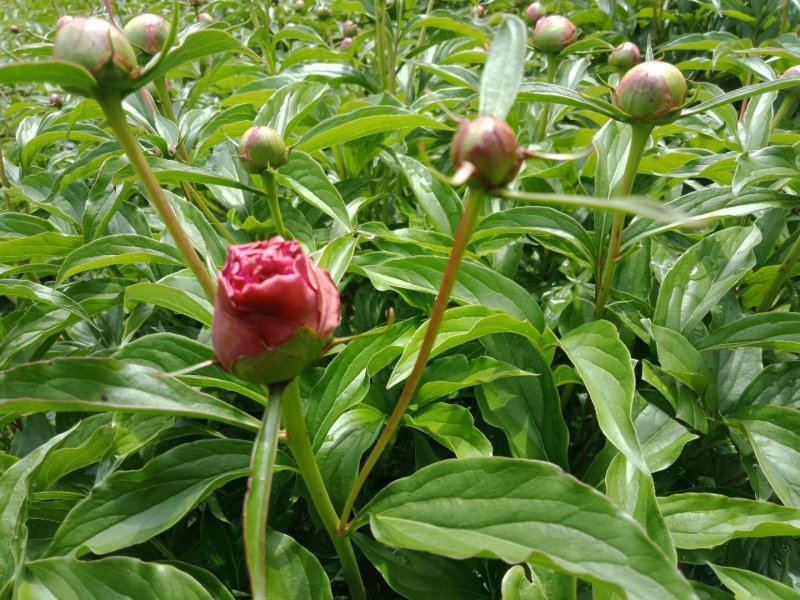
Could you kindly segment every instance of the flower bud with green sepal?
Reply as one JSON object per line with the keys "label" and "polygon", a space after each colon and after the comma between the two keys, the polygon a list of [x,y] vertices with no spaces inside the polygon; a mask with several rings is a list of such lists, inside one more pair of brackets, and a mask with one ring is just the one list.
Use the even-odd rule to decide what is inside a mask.
{"label": "flower bud with green sepal", "polygon": [[577,32],[575,25],[568,19],[559,15],[553,15],[540,18],[537,22],[533,35],[533,44],[539,50],[548,54],[558,54],[575,40]]}
{"label": "flower bud with green sepal", "polygon": [[486,190],[502,187],[511,181],[519,171],[524,155],[524,150],[519,147],[516,136],[505,121],[490,116],[483,116],[470,121],[461,122],[453,139],[451,150],[451,158],[456,169],[461,169],[466,162],[474,166],[474,172],[469,182]]}
{"label": "flower bud with green sepal", "polygon": [[169,35],[170,27],[169,23],[162,17],[154,14],[146,13],[135,17],[126,24],[123,30],[124,34],[139,55],[146,60],[162,49]]}
{"label": "flower bud with green sepal", "polygon": [[624,42],[609,54],[608,61],[609,65],[621,71],[627,71],[640,63],[640,51],[637,45],[631,42]]}
{"label": "flower bud with green sepal", "polygon": [[245,132],[240,141],[239,148],[239,156],[248,172],[253,173],[259,173],[279,167],[288,161],[289,151],[282,136],[274,129],[264,126],[253,126]]}
{"label": "flower bud with green sepal", "polygon": [[656,124],[668,122],[675,118],[680,108],[686,100],[688,90],[686,81],[680,70],[668,63],[657,61],[652,61],[640,64],[632,68],[622,79],[616,89],[615,96],[615,103],[628,117],[630,121],[635,123]]}

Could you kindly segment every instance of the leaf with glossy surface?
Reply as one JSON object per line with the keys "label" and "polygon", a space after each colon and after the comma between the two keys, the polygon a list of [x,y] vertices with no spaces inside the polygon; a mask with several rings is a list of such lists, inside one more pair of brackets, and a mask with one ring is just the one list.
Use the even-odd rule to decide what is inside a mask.
{"label": "leaf with glossy surface", "polygon": [[319,82],[305,80],[292,82],[278,89],[267,101],[259,111],[253,124],[269,126],[285,137],[291,133],[292,129],[314,110],[323,97],[329,87]]}
{"label": "leaf with glossy surface", "polygon": [[566,572],[624,593],[632,600],[691,599],[691,587],[656,545],[648,539],[643,530],[609,500],[551,464],[527,460],[491,457],[443,461],[422,469],[411,476],[394,482],[382,490],[359,513],[353,523],[354,530],[368,523],[377,540],[395,546],[461,559],[476,556],[501,559],[511,563],[530,561]]}
{"label": "leaf with glossy surface", "polygon": [[775,536],[800,536],[800,510],[771,503],[741,498],[732,498],[712,493],[684,493],[660,498],[658,502],[676,547],[686,549],[712,548],[737,538],[757,538]]}
{"label": "leaf with glossy surface", "polygon": [[153,369],[112,359],[100,358],[63,358],[57,360],[25,364],[0,373],[0,411],[14,412],[77,411],[99,412],[116,411],[167,414],[214,420],[253,431],[258,431],[259,421],[246,413],[214,397],[197,391],[173,378]]}
{"label": "leaf with glossy surface", "polygon": [[93,561],[80,561],[73,558],[60,557],[34,561],[27,563],[23,575],[16,588],[14,597],[19,600],[107,600],[111,598],[145,600],[213,600],[211,595],[190,575],[172,566],[155,563],[147,563],[130,557],[114,557]]}
{"label": "leaf with glossy surface", "polygon": [[328,577],[316,557],[289,536],[270,529],[267,533],[267,597],[276,599],[309,600],[333,600]]}
{"label": "leaf with glossy surface", "polygon": [[647,473],[647,465],[633,424],[632,411],[635,383],[630,354],[620,339],[615,327],[607,321],[597,321],[582,326],[570,332],[561,339],[561,345],[581,377],[595,407],[599,426],[610,442],[624,454],[637,467]]}
{"label": "leaf with glossy surface", "polygon": [[699,341],[696,345],[699,350],[707,351],[725,348],[756,347],[793,352],[800,352],[800,313],[773,312],[746,316],[721,327]]}
{"label": "leaf with glossy surface", "polygon": [[726,587],[733,591],[737,599],[780,600],[800,600],[800,593],[785,585],[762,575],[749,571],[732,567],[725,567],[711,564],[710,566]]}
{"label": "leaf with glossy surface", "polygon": [[489,441],[481,431],[475,427],[473,418],[468,409],[462,406],[437,402],[403,417],[404,423],[427,434],[454,453],[457,458],[465,458],[481,456],[490,456],[492,452],[492,447]]}
{"label": "leaf with glossy surface", "polygon": [[293,150],[287,163],[279,168],[278,175],[279,182],[295,191],[302,199],[339,222],[348,230],[351,228],[350,218],[345,204],[338,190],[332,185],[319,163],[306,153]]}
{"label": "leaf with glossy surface", "polygon": [[462,208],[460,199],[452,187],[433,176],[429,168],[413,158],[398,154],[397,159],[401,166],[404,175],[421,208],[431,220],[437,230],[448,235],[453,235],[456,230],[461,216]]}

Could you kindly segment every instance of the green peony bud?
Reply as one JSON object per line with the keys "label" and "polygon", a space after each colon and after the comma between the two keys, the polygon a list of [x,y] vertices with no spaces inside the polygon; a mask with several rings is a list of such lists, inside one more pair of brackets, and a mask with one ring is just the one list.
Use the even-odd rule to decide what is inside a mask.
{"label": "green peony bud", "polygon": [[326,4],[321,4],[316,8],[315,13],[319,20],[324,21],[328,20],[331,16],[332,12],[330,6]]}
{"label": "green peony bud", "polygon": [[245,132],[240,141],[239,148],[239,155],[249,173],[260,173],[272,168],[276,168],[284,164],[288,161],[289,150],[280,134],[275,130],[265,126],[253,126]]}
{"label": "green peony bud", "polygon": [[304,0],[296,0],[293,5],[294,12],[295,11],[300,13],[304,13],[306,10],[306,4]]}
{"label": "green peony bud", "polygon": [[634,67],[622,78],[615,92],[615,104],[635,122],[656,124],[660,122],[668,122],[680,106],[685,102],[688,90],[686,81],[680,70],[668,63],[657,61],[641,63]]}
{"label": "green peony bud", "polygon": [[460,169],[465,162],[471,163],[475,168],[475,172],[469,182],[487,190],[507,185],[519,171],[524,156],[518,145],[515,134],[505,121],[491,117],[479,117],[474,120],[461,122],[455,134],[451,148],[451,158],[456,169]]}
{"label": "green peony bud", "polygon": [[562,16],[557,15],[541,17],[537,22],[533,35],[533,43],[535,47],[543,52],[550,54],[558,54],[575,40],[576,34],[576,27],[570,20]]}
{"label": "green peony bud", "polygon": [[125,36],[108,22],[97,18],[74,18],[61,26],[58,30],[55,38],[53,55],[55,59],[74,63],[85,67],[101,85],[112,87],[128,87],[137,69],[137,62],[135,52]]}
{"label": "green peony bud", "polygon": [[537,1],[530,4],[525,10],[525,15],[527,19],[531,25],[535,25],[538,21],[546,15],[546,8],[539,2]]}
{"label": "green peony bud", "polygon": [[609,54],[608,61],[609,65],[616,68],[621,71],[626,71],[640,63],[640,51],[637,45],[631,42],[624,42]]}
{"label": "green peony bud", "polygon": [[169,34],[170,26],[166,20],[157,15],[146,13],[135,17],[128,22],[123,29],[123,33],[137,52],[139,54],[146,59],[160,51],[163,47]]}

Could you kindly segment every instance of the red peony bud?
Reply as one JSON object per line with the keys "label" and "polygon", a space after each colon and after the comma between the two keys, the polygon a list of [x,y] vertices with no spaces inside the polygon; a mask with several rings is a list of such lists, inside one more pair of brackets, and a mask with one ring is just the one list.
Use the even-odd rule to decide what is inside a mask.
{"label": "red peony bud", "polygon": [[679,69],[668,63],[657,61],[641,63],[634,67],[622,78],[615,92],[615,103],[621,109],[635,122],[646,123],[656,123],[668,121],[685,101],[688,90],[686,81]]}
{"label": "red peony bud", "polygon": [[261,173],[271,168],[275,168],[285,164],[288,160],[289,151],[281,135],[275,130],[265,126],[254,126],[247,130],[240,140],[239,149],[239,155],[248,171],[252,173]]}
{"label": "red peony bud", "polygon": [[137,67],[137,62],[134,50],[124,35],[107,21],[96,18],[74,18],[58,28],[54,43],[53,55],[55,59],[74,63],[82,66],[92,73],[100,85],[111,86],[129,86]]}
{"label": "red peony bud", "polygon": [[626,71],[640,63],[640,51],[637,45],[631,42],[624,42],[608,55],[608,64],[622,71]]}
{"label": "red peony bud", "polygon": [[316,267],[297,242],[276,237],[271,240],[228,247],[226,262],[220,274],[212,326],[212,341],[216,357],[223,367],[242,379],[263,384],[270,384],[289,381],[317,359],[331,340],[340,319],[340,299],[338,290],[327,271]]}
{"label": "red peony bud", "polygon": [[350,49],[351,46],[353,41],[351,37],[345,37],[341,42],[341,46],[340,44],[341,51],[346,52]]}
{"label": "red peony bud", "polygon": [[541,17],[537,22],[533,35],[533,42],[534,46],[543,52],[550,54],[558,54],[566,47],[573,42],[576,36],[576,27],[570,20],[562,16],[557,15]]}
{"label": "red peony bud", "polygon": [[358,33],[358,25],[354,21],[350,20],[346,20],[341,24],[342,33],[343,37],[348,38],[355,37]]}
{"label": "red peony bud", "polygon": [[136,51],[147,57],[157,53],[161,50],[169,34],[170,26],[168,22],[160,16],[152,14],[146,13],[137,16],[130,20],[124,27],[123,32]]}
{"label": "red peony bud", "polygon": [[542,18],[546,15],[546,8],[539,2],[537,1],[532,3],[527,7],[525,11],[525,15],[528,20],[530,24],[534,25]]}
{"label": "red peony bud", "polygon": [[488,190],[506,185],[517,175],[523,159],[523,154],[517,142],[516,136],[506,122],[492,117],[479,117],[474,120],[461,122],[454,137],[451,149],[451,157],[454,165],[457,170],[466,162],[471,163],[476,170],[470,182]]}
{"label": "red peony bud", "polygon": [[[787,69],[781,76],[781,78],[796,77],[800,77],[800,65],[796,65]],[[786,93],[793,95],[800,95],[800,85],[797,87],[782,90]]]}

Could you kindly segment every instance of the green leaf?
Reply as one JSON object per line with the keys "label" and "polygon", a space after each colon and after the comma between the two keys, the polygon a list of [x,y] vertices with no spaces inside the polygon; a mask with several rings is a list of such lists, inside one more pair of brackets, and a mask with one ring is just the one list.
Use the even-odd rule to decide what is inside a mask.
{"label": "green leaf", "polygon": [[465,458],[492,455],[492,447],[489,441],[483,433],[475,427],[472,415],[466,407],[438,402],[429,405],[411,414],[404,415],[403,423],[427,434],[454,453],[457,458]]}
{"label": "green leaf", "polygon": [[57,360],[25,364],[0,373],[0,411],[7,412],[83,411],[96,412],[119,411],[178,415],[213,420],[254,431],[258,430],[260,422],[246,413],[212,396],[199,392],[156,370],[112,359],[100,358],[62,358]]}
{"label": "green leaf", "polygon": [[738,401],[736,407],[742,407],[753,405],[763,405],[767,404],[779,406],[786,406],[800,409],[800,363],[796,362],[773,364],[763,369],[752,381],[744,391]]}
{"label": "green leaf", "polygon": [[65,557],[33,561],[26,564],[25,571],[15,590],[15,598],[19,600],[107,600],[111,598],[128,598],[140,600],[213,600],[211,595],[190,575],[172,566],[155,563],[147,563],[130,557],[113,557],[95,561],[82,561]]}
{"label": "green leaf", "polygon": [[755,264],[755,257],[752,251],[761,239],[760,231],[754,227],[748,228],[730,227],[704,238],[684,253],[667,273],[660,289],[653,319],[654,323],[686,335],[690,333],[722,298]]}
{"label": "green leaf", "polygon": [[418,390],[415,396],[415,403],[420,406],[427,404],[434,400],[454,393],[465,388],[490,383],[512,377],[525,377],[535,374],[523,370],[511,364],[497,360],[488,356],[480,356],[473,360],[469,360],[464,354],[458,354],[439,359],[428,366],[425,371]]}
{"label": "green leaf", "polygon": [[647,466],[633,423],[632,410],[635,386],[633,369],[629,352],[620,339],[615,327],[607,321],[596,321],[582,326],[570,332],[561,339],[561,346],[581,377],[595,407],[599,426],[609,441],[618,449],[638,468],[648,473]]}
{"label": "green leaf", "polygon": [[[182,278],[182,281],[169,277],[158,283],[140,282],[127,287],[125,293],[125,303],[126,307],[139,303],[149,303],[189,317],[207,326],[211,327],[213,307],[207,299],[195,279]],[[190,286],[196,288],[191,291],[181,288]]]}
{"label": "green leaf", "polygon": [[49,83],[86,96],[92,96],[97,89],[97,82],[88,70],[74,63],[52,60],[37,62],[17,62],[0,66],[0,84],[9,85],[32,83]]}
{"label": "green leaf", "polygon": [[9,239],[0,242],[0,262],[17,262],[22,260],[33,261],[65,256],[80,246],[82,241],[81,237],[53,232],[43,232],[34,235]]}
{"label": "green leaf", "polygon": [[517,90],[522,82],[525,59],[527,51],[526,45],[527,33],[525,24],[515,15],[505,14],[502,24],[492,40],[491,51],[483,69],[479,97],[479,115],[490,116],[500,120],[505,120],[509,111],[514,104]]}
{"label": "green leaf", "polygon": [[184,263],[184,259],[179,250],[174,247],[154,240],[148,237],[130,234],[120,234],[103,237],[90,242],[70,253],[63,261],[56,280],[62,281],[79,273],[112,265],[122,265],[136,263],[154,263],[179,265]]}
{"label": "green leaf", "polygon": [[445,10],[437,10],[425,15],[420,15],[408,23],[408,31],[411,31],[422,28],[441,29],[454,32],[460,36],[472,38],[478,43],[482,44],[490,41],[488,37],[481,29],[462,20],[454,18],[450,12]]}
{"label": "green leaf", "polygon": [[[449,309],[445,312],[430,354],[431,358],[471,340],[495,333],[511,332],[523,335],[529,340],[538,342],[541,336],[529,323],[515,319],[507,314],[478,305],[470,305]],[[393,371],[386,387],[392,387],[407,378],[411,372],[428,327],[428,321],[415,331]]]}
{"label": "green leaf", "polygon": [[440,600],[452,598],[462,600],[487,600],[487,593],[481,580],[467,562],[451,560],[431,554],[415,552],[388,547],[360,533],[355,533],[350,537],[380,573],[392,589],[403,597],[412,600]]}
{"label": "green leaf", "polygon": [[46,556],[97,554],[107,554],[145,541],[173,526],[211,492],[231,480],[247,476],[252,443],[242,440],[200,440],[176,447],[155,457],[140,470],[115,472],[106,478],[70,511],[59,528],[46,552]]}
{"label": "green leaf", "polygon": [[659,361],[663,370],[699,393],[705,391],[709,378],[708,369],[699,351],[682,335],[676,331],[656,325],[651,325],[651,332],[656,345]]}
{"label": "green leaf", "polygon": [[497,334],[482,339],[482,344],[486,347],[488,355],[535,374],[529,376],[498,381],[482,385],[477,391],[478,404],[484,419],[487,423],[502,430],[507,438],[512,457],[547,460],[564,468],[568,466],[567,454],[569,442],[568,428],[561,409],[560,398],[548,362],[536,348],[519,336],[510,334]]}
{"label": "green leaf", "polygon": [[348,230],[352,227],[346,206],[339,192],[331,183],[320,165],[308,154],[298,151],[292,151],[288,162],[279,168],[278,178],[279,182],[295,191],[302,199],[339,222]]}
{"label": "green leaf", "polygon": [[800,593],[785,585],[761,575],[746,570],[730,567],[726,567],[710,564],[709,566],[713,569],[724,585],[734,592],[736,598],[742,598],[764,600],[800,600]]}
{"label": "green leaf", "polygon": [[712,109],[747,98],[752,98],[758,95],[775,90],[788,89],[793,87],[797,87],[800,83],[800,77],[787,77],[745,86],[702,103],[686,109],[681,112],[681,117],[686,117],[706,112]]}
{"label": "green leaf", "polygon": [[684,493],[658,498],[659,504],[676,547],[688,549],[713,548],[736,538],[758,538],[776,536],[795,536],[800,534],[800,510],[771,503],[707,493]]}
{"label": "green leaf", "polygon": [[598,113],[613,119],[622,120],[627,116],[614,105],[582,94],[571,89],[557,84],[542,82],[526,82],[521,85],[517,97],[517,101],[530,102],[544,102],[554,104],[562,104]]}
{"label": "green leaf", "polygon": [[58,291],[47,287],[41,284],[21,279],[0,279],[0,296],[13,296],[42,302],[65,310],[84,320],[89,320],[89,316],[82,306],[64,294]]}
{"label": "green leaf", "polygon": [[388,106],[370,106],[330,118],[310,129],[296,145],[296,150],[311,153],[332,146],[342,144],[356,139],[381,133],[409,131],[416,128],[423,127],[434,129],[451,129],[445,123],[427,116],[413,113],[404,109]]}
{"label": "green leaf", "polygon": [[277,131],[285,137],[309,114],[314,110],[330,87],[317,81],[307,81],[292,82],[278,89],[262,107],[255,118],[255,124],[265,125]]}
{"label": "green leaf", "polygon": [[624,594],[632,600],[688,599],[692,597],[691,588],[659,548],[649,540],[642,529],[609,500],[551,464],[527,460],[490,457],[441,461],[387,486],[360,511],[353,523],[354,530],[369,522],[372,533],[378,541],[399,547],[430,552],[458,559],[473,557],[497,558],[510,563],[530,561],[574,575]]}
{"label": "green leaf", "polygon": [[759,463],[768,481],[781,501],[788,506],[800,508],[800,410],[782,406],[765,406],[755,405],[737,410],[731,417],[730,423],[743,428],[752,446]]}
{"label": "green leaf", "polygon": [[267,533],[267,598],[301,600],[333,600],[328,577],[316,557],[289,536],[270,529]]}
{"label": "green leaf", "polygon": [[746,316],[720,328],[700,340],[695,346],[700,350],[707,351],[725,348],[756,347],[793,352],[800,352],[800,313],[773,312]]}
{"label": "green leaf", "polygon": [[420,206],[438,231],[453,236],[456,230],[461,216],[462,208],[460,199],[453,189],[447,184],[434,177],[429,168],[411,157],[397,154],[397,159],[400,164],[401,170]]}

